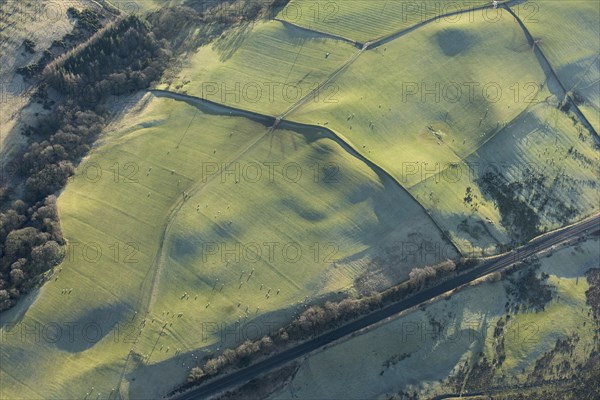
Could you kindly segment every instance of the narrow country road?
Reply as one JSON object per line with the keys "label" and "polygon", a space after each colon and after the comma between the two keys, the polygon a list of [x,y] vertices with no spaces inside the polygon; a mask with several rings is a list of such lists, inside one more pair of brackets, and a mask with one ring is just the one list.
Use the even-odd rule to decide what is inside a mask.
{"label": "narrow country road", "polygon": [[536,238],[519,248],[490,260],[468,272],[448,280],[434,287],[427,289],[408,298],[392,304],[324,334],[302,343],[243,369],[234,372],[211,381],[204,385],[199,386],[173,396],[171,400],[189,400],[204,399],[243,384],[337,340],[439,296],[445,293],[469,283],[483,276],[503,269],[565,241],[582,235],[596,232],[600,230],[600,213],[575,224],[543,235]]}

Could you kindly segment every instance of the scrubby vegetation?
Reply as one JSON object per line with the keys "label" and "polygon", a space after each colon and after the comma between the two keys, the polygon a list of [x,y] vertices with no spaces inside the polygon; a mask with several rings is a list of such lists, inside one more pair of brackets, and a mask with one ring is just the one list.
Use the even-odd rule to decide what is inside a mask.
{"label": "scrubby vegetation", "polygon": [[[67,34],[60,40],[55,40],[49,48],[44,50],[41,58],[35,62],[18,68],[16,72],[27,78],[32,78],[43,71],[44,68],[57,56],[79,45],[91,37],[105,24],[114,16],[107,12],[103,13],[87,9],[80,11],[72,7],[67,10],[67,14],[77,22],[71,32]],[[31,39],[26,39],[23,43],[24,48],[31,53],[35,53],[35,44]]]}
{"label": "scrubby vegetation", "polygon": [[498,172],[488,172],[479,179],[479,183],[485,193],[493,198],[499,209],[502,219],[502,224],[511,234],[515,242],[520,242],[535,237],[539,232],[539,217],[536,211],[519,196],[519,191],[522,187],[523,183],[517,182],[510,183],[506,182]]}
{"label": "scrubby vegetation", "polygon": [[151,31],[149,24],[134,16],[130,16],[111,27],[85,47],[68,55],[64,60],[60,59],[44,71],[44,78],[49,85],[63,93],[68,94],[76,101],[86,100],[91,104],[95,104],[109,94],[118,95],[129,93],[147,87],[150,83],[158,78],[172,54],[166,47],[166,43],[159,42]]}
{"label": "scrubby vegetation", "polygon": [[30,39],[25,39],[23,42],[23,46],[28,53],[34,54],[35,52],[35,47],[36,45],[34,41]]}
{"label": "scrubby vegetation", "polygon": [[596,268],[589,270],[587,274],[586,274],[590,287],[586,292],[586,299],[587,304],[591,307],[595,320],[600,324],[600,268]]}
{"label": "scrubby vegetation", "polygon": [[509,275],[509,283],[506,287],[507,294],[515,303],[514,307],[516,311],[522,311],[533,310],[537,312],[542,311],[547,303],[551,301],[553,293],[553,287],[545,283],[549,275],[543,273],[539,277],[537,271],[541,264],[535,264],[530,267],[522,270],[514,270]]}

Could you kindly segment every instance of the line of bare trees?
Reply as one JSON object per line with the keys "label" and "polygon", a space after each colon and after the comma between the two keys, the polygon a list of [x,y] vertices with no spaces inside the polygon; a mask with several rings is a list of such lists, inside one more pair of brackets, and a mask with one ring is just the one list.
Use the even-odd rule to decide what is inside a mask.
{"label": "line of bare trees", "polygon": [[[229,369],[245,365],[255,358],[268,355],[276,351],[281,350],[292,342],[298,342],[332,329],[344,323],[407,297],[409,295],[443,279],[453,275],[457,269],[457,265],[451,261],[434,267],[414,268],[409,274],[409,279],[380,293],[375,293],[358,299],[348,298],[338,301],[327,301],[323,306],[315,305],[309,307],[290,323],[274,334],[265,336],[255,341],[248,340],[236,348],[225,350],[222,354],[209,358],[202,366],[198,366],[192,369],[188,377],[188,384],[191,385],[207,379]],[[465,259],[460,267],[468,267],[473,265],[471,261]]]}

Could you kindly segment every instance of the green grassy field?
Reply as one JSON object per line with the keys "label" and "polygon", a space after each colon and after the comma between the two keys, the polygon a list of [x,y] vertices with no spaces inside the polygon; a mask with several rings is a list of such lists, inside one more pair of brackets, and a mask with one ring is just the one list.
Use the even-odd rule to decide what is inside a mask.
{"label": "green grassy field", "polygon": [[[340,166],[340,181],[332,185],[325,182],[315,182],[312,174],[293,185],[276,172],[272,181],[246,182],[243,175],[236,185],[234,177],[214,180],[191,198],[181,210],[165,243],[169,248],[150,315],[158,321],[148,333],[148,348],[156,340],[162,350],[153,353],[150,363],[160,363],[171,357],[166,348],[179,348],[190,353],[221,341],[223,332],[202,333],[203,324],[218,322],[235,331],[237,325],[259,324],[264,334],[267,324],[281,325],[305,298],[314,299],[352,287],[355,278],[376,268],[385,269],[386,284],[405,279],[413,265],[424,264],[425,260],[403,259],[368,262],[385,256],[388,246],[402,252],[400,246],[409,242],[429,246],[439,244],[442,240],[432,224],[422,224],[426,217],[409,196],[390,182],[382,181],[367,168],[357,165],[352,157],[343,153],[331,138],[307,138],[289,131],[276,131],[274,138],[265,138],[245,157],[240,158],[240,168],[256,160],[268,160],[274,164],[296,163],[309,172],[312,166],[330,163]],[[164,337],[158,337],[163,322],[171,322]],[[168,311],[183,314],[182,318],[169,319]],[[267,243],[272,243],[273,253],[269,256]],[[214,243],[214,248],[202,247],[207,243]]]}
{"label": "green grassy field", "polygon": [[116,0],[105,0],[108,4],[114,7],[120,11],[127,14],[139,14],[154,11],[162,7],[172,7],[181,5],[185,5],[186,0],[135,0],[124,2]]}
{"label": "green grassy field", "polygon": [[[287,26],[276,20],[249,25],[245,25],[225,32],[216,42],[202,47],[193,55],[186,59],[173,81],[158,87],[184,93],[234,107],[270,115],[278,115],[313,90],[357,51],[352,45]],[[333,86],[315,100],[318,104],[336,100]]]}
{"label": "green grassy field", "polygon": [[[264,127],[234,118],[204,117],[191,107],[181,107],[173,101],[154,101],[142,116],[130,115],[128,122],[136,128],[127,133],[105,137],[103,146],[96,150],[81,164],[74,179],[58,200],[62,226],[70,245],[71,256],[61,265],[62,271],[42,288],[36,301],[26,312],[16,329],[38,322],[43,326],[55,321],[64,329],[64,324],[73,321],[83,327],[91,323],[98,323],[103,335],[101,341],[89,343],[82,331],[76,331],[72,342],[62,335],[63,344],[55,346],[44,340],[32,343],[17,340],[6,342],[2,349],[3,366],[7,360],[37,358],[38,376],[19,374],[17,366],[9,372],[20,385],[2,385],[3,396],[33,398],[20,391],[26,388],[45,388],[36,397],[74,398],[84,396],[91,382],[98,382],[95,389],[108,394],[118,383],[122,365],[133,343],[125,341],[142,319],[134,317],[143,305],[152,281],[152,263],[169,208],[198,177],[200,172],[193,160],[218,160],[208,148],[233,153],[244,140],[252,140],[265,133]],[[238,143],[222,140],[231,130],[239,130],[244,135]],[[175,148],[188,128],[182,147]],[[64,295],[63,290],[72,288],[72,293]],[[42,379],[42,371],[52,372]],[[117,335],[119,325],[125,332]],[[12,319],[11,312],[2,318]],[[104,376],[93,375],[104,370]]]}
{"label": "green grassy field", "polygon": [[[516,192],[534,208],[540,219],[542,229],[555,229],[568,223],[573,222],[598,210],[597,170],[600,166],[599,154],[593,139],[588,132],[551,104],[542,103],[532,107],[524,114],[515,119],[504,131],[497,135],[487,144],[467,159],[468,164],[496,166],[511,184],[522,186]],[[481,167],[478,176],[484,175]]]}
{"label": "green grassy field", "polygon": [[[430,304],[426,308],[402,315],[367,332],[324,349],[308,357],[285,388],[273,394],[270,399],[345,397],[343,398],[382,398],[401,391],[417,391],[420,398],[427,398],[446,393],[456,393],[457,389],[448,385],[447,379],[461,369],[465,361],[473,362],[481,351],[490,360],[494,358],[494,348],[498,342],[493,335],[497,322],[507,314],[504,305],[507,300],[505,282],[481,283],[455,294],[449,299]],[[506,357],[503,364],[486,383],[490,388],[502,376],[509,385],[524,381],[526,374],[531,372],[537,360],[554,348],[557,339],[571,337],[574,333],[579,336],[572,354],[558,355],[553,365],[557,365],[566,358],[573,364],[584,361],[593,347],[594,327],[585,302],[585,291],[589,288],[584,276],[586,270],[598,266],[599,248],[598,238],[588,240],[581,245],[560,249],[549,258],[541,257],[539,272],[549,274],[548,283],[557,288],[554,297],[543,312],[526,311],[517,314],[511,313],[502,335]]]}
{"label": "green grassy field", "polygon": [[597,1],[589,0],[572,0],[570,1],[542,1],[528,8],[523,5],[513,7],[538,43],[539,48],[543,51],[567,91],[574,93],[584,102],[580,107],[582,111],[597,132],[600,130],[600,68],[599,59],[600,55],[598,50],[600,31],[598,20],[600,16],[600,5]]}
{"label": "green grassy field", "polygon": [[[279,13],[278,18],[306,28],[336,35],[364,43],[395,33],[435,17],[462,10],[470,10],[474,7],[486,3],[485,1],[475,1],[462,4],[449,1],[436,1],[430,0],[415,2],[411,2],[380,0],[347,0],[338,2],[301,0],[293,0]],[[468,18],[469,13],[474,11],[469,11],[463,15],[447,17],[450,22]]]}
{"label": "green grassy field", "polygon": [[[585,155],[565,170],[570,185],[586,181],[571,197],[564,181],[563,188],[546,207],[539,229],[548,229],[589,214],[596,209],[589,174],[597,163],[597,155],[589,146],[575,141],[567,117],[556,112],[545,122],[548,111],[528,111],[537,104],[557,102],[548,90],[545,75],[520,28],[506,11],[499,10],[497,20],[482,12],[472,12],[468,18],[441,19],[359,55],[353,46],[272,22],[231,31],[214,45],[203,47],[185,63],[176,80],[159,87],[204,97],[215,102],[271,115],[284,114],[287,119],[330,128],[360,153],[387,171],[414,195],[444,229],[464,254],[491,254],[512,239],[506,216],[501,214],[495,199],[483,192],[476,181],[481,171],[500,160],[495,151],[497,144],[511,150],[520,145],[510,142],[520,121],[543,120],[546,125],[560,125],[560,129],[553,129],[556,142],[571,143],[569,159]],[[524,153],[515,160],[511,152],[501,150],[511,168],[523,170],[521,162],[551,163],[537,172],[547,182],[536,197],[553,196],[553,181],[560,173],[556,155],[545,152],[551,141],[544,133],[542,142],[545,150],[531,156]],[[348,12],[340,21],[371,27],[379,25],[359,23],[360,18],[371,18],[375,5],[357,1],[336,5]],[[306,102],[295,103],[302,95],[290,97],[276,89],[271,92],[265,82],[293,82],[303,95],[320,83],[326,82],[325,87]],[[572,168],[587,162],[584,175]],[[380,14],[391,21],[398,20],[391,12]],[[288,7],[303,8],[309,5],[293,2]],[[476,201],[465,202],[468,191]],[[366,11],[358,16],[349,9]],[[341,49],[323,58],[332,48]],[[331,75],[335,68],[342,67],[341,72]]]}
{"label": "green grassy field", "polygon": [[[2,371],[14,384],[2,386],[3,395],[18,399],[21,388],[52,387],[46,394],[30,392],[32,397],[83,397],[91,382],[103,394],[118,386],[120,373],[135,374],[138,366],[151,368],[154,363],[173,362],[182,377],[190,369],[175,360],[175,349],[189,353],[200,348],[219,346],[221,332],[203,333],[205,322],[234,323],[242,316],[243,323],[265,317],[273,323],[274,313],[284,311],[274,323],[283,325],[300,302],[352,288],[354,278],[375,268],[385,268],[391,282],[403,281],[412,267],[428,262],[422,259],[371,261],[404,243],[442,244],[441,234],[414,200],[394,182],[373,172],[367,165],[349,153],[324,132],[308,131],[301,133],[281,129],[270,132],[266,126],[243,118],[205,113],[183,102],[149,96],[145,110],[125,116],[102,140],[100,146],[80,165],[75,178],[58,200],[63,228],[73,253],[61,266],[61,271],[40,290],[39,295],[17,326],[6,331],[8,339],[2,350],[2,360],[39,358],[40,371],[52,371],[52,375],[28,376],[18,368]],[[69,342],[64,336],[55,347],[42,340],[24,347],[18,329],[37,322],[43,327],[55,321],[61,326],[73,320],[81,326],[98,323],[102,338],[89,344],[82,332]],[[179,381],[153,382],[142,374],[134,388],[120,387],[126,397],[137,397],[136,390],[165,392]],[[2,319],[21,318],[17,309]],[[225,168],[240,170],[238,175],[224,174]],[[123,365],[130,349],[137,355]],[[49,367],[61,359],[60,366]]]}
{"label": "green grassy field", "polygon": [[[382,289],[405,279],[412,268],[459,256],[440,231],[439,225],[464,255],[491,254],[513,238],[495,199],[484,191],[478,181],[489,166],[497,166],[519,201],[529,204],[540,218],[540,229],[556,228],[598,210],[598,152],[587,132],[554,106],[559,101],[547,90],[545,76],[518,25],[506,15],[494,24],[477,12],[468,17],[435,21],[363,53],[349,43],[274,21],[238,26],[174,65],[157,88],[207,99],[218,105],[196,107],[188,103],[147,94],[139,105],[111,124],[59,198],[59,211],[70,254],[51,279],[14,309],[3,313],[0,398],[105,398],[150,398],[179,386],[202,355],[246,339],[239,326],[258,325],[260,335],[288,321],[307,301],[320,299],[363,290]],[[492,347],[470,338],[502,317],[506,295],[502,282],[476,287],[309,358],[289,388],[280,395],[369,397],[376,381],[380,394],[422,381],[433,388],[461,362]],[[510,374],[529,365],[582,317],[583,269],[572,275],[563,266],[588,266],[597,256],[597,241],[588,241],[576,255],[563,250],[541,263],[563,300],[550,304],[546,313],[515,315],[516,324],[540,326],[537,347],[507,339],[505,368]],[[278,17],[302,26],[363,42],[413,26],[425,18],[399,1],[293,2]],[[540,45],[567,84],[586,99],[581,108],[592,118],[598,107],[595,55],[571,27],[563,34],[551,23],[530,27],[545,40]],[[539,4],[544,21],[566,17],[585,28],[587,38],[598,34],[592,25],[595,6],[583,1],[571,8],[555,1]],[[276,131],[217,104],[274,116],[291,111]],[[445,333],[428,340],[417,334],[398,340],[411,326],[430,331],[441,324],[462,333],[455,341]],[[343,365],[348,368],[343,388],[330,384]],[[327,85],[305,104],[296,102],[325,81]],[[166,2],[134,2],[146,12]],[[564,314],[570,315],[563,331],[552,328]],[[414,247],[435,248],[434,254],[414,254]],[[290,18],[293,7],[308,9],[301,17]],[[440,360],[433,369],[423,365],[430,359]],[[582,341],[578,358],[590,342]],[[322,18],[333,10],[338,19]]]}
{"label": "green grassy field", "polygon": [[[415,195],[449,232],[463,251],[468,252],[471,248],[492,250],[495,244],[506,242],[508,236],[499,225],[500,215],[492,202],[486,199],[469,177],[469,167],[464,160],[500,132],[502,128],[534,103],[543,100],[544,75],[533,54],[522,46],[527,47],[525,38],[519,27],[506,18],[493,24],[476,14],[473,21],[431,23],[394,41],[365,53],[333,82],[339,87],[339,102],[334,104],[308,104],[294,111],[288,118],[308,123],[326,125],[342,135],[366,156],[388,171]],[[468,186],[481,201],[476,212],[462,203]],[[478,239],[456,227],[465,219],[472,230],[483,224],[486,228]],[[433,177],[433,187],[417,187],[419,183]],[[461,172],[463,179],[455,179],[455,169]],[[371,79],[372,75],[382,79]]]}
{"label": "green grassy field", "polygon": [[[598,190],[595,176],[599,165],[598,152],[595,148],[593,139],[579,124],[575,125],[569,117],[550,104],[541,103],[532,105],[462,163],[453,168],[448,168],[437,175],[429,177],[410,189],[415,196],[440,222],[442,226],[448,227],[455,241],[476,251],[479,246],[489,254],[496,251],[495,246],[510,239],[511,231],[498,220],[502,215],[495,206],[497,199],[487,194],[482,194],[481,179],[489,172],[502,176],[512,193],[507,193],[522,201],[521,206],[515,202],[505,205],[512,212],[516,212],[526,204],[540,218],[538,230],[542,231],[554,229],[587,216],[598,210]],[[471,191],[471,201],[466,201],[468,187]]]}

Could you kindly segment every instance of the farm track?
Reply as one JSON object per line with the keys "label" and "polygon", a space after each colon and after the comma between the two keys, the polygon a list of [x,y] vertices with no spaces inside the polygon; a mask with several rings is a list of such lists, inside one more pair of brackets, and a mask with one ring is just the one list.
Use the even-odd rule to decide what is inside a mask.
{"label": "farm track", "polygon": [[[269,134],[273,132],[282,124],[296,130],[311,129],[322,129],[331,135],[341,147],[351,155],[364,163],[379,176],[390,180],[415,201],[418,206],[423,210],[440,232],[454,248],[457,254],[461,254],[460,250],[446,234],[442,228],[420,203],[388,172],[362,154],[347,140],[332,130],[322,126],[305,124],[284,120],[265,115],[212,102],[196,97],[163,90],[151,90],[150,92],[160,97],[165,97],[180,101],[184,101],[196,106],[201,105],[213,107],[213,113],[220,109],[223,115],[249,118],[253,120],[264,124],[273,121],[273,125],[267,129],[265,133],[252,142],[239,153],[229,162],[228,166],[233,164],[250,151]],[[160,274],[165,264],[167,256],[167,249],[166,244],[171,227],[177,215],[187,200],[179,196],[177,201],[171,208],[165,220],[159,239],[159,245],[152,261],[152,265],[148,270],[140,288],[142,295],[136,308],[143,319],[149,313],[154,301],[158,286]],[[198,193],[214,180],[217,174],[205,181],[197,181],[186,191],[191,197]],[[132,353],[128,352],[118,383],[116,387],[120,390]],[[132,350],[136,350],[134,345]]]}
{"label": "farm track", "polygon": [[[356,61],[365,51],[374,49],[384,44],[397,39],[412,31],[443,18],[454,16],[479,10],[489,9],[493,7],[491,4],[481,6],[452,12],[440,15],[421,22],[411,27],[406,28],[386,36],[364,42],[358,53],[356,53],[336,70],[330,74],[328,78],[304,97],[295,103],[279,116],[280,119],[283,119],[306,104],[310,98],[315,98],[320,90],[324,87]],[[526,0],[511,0],[504,4],[516,5],[528,1]],[[307,28],[303,28],[304,30],[318,34],[327,35],[331,36],[331,34]],[[358,41],[353,43],[359,44]]]}
{"label": "farm track", "polygon": [[[372,40],[369,49],[374,49],[397,39],[423,26],[436,21],[442,18],[446,18],[463,14],[493,8],[493,4],[486,4],[474,7],[464,10],[460,10],[444,14],[427,19],[407,28],[404,28],[391,34]],[[528,0],[511,0],[503,4],[517,5],[525,2]]]}
{"label": "farm track", "polygon": [[474,281],[492,273],[503,270],[558,245],[600,231],[600,212],[577,223],[540,236],[531,240],[526,244],[512,251],[503,254],[485,262],[481,265],[432,287],[422,290],[407,298],[400,300],[323,334],[307,340],[251,365],[222,376],[217,377],[202,385],[189,388],[185,391],[171,394],[171,400],[191,400],[209,398],[250,381],[279,368],[290,362],[305,356],[322,347],[359,332],[404,311],[410,310],[429,301],[434,300],[447,293],[452,294],[454,290],[459,290]]}
{"label": "farm track", "polygon": [[[182,196],[177,196],[177,200],[171,207],[165,219],[158,242],[158,247],[153,258],[151,265],[141,285],[140,289],[142,294],[136,308],[139,316],[145,318],[150,311],[155,299],[159,281],[160,274],[167,258],[167,249],[165,245],[168,240],[168,236],[177,215],[186,202],[186,199]],[[233,164],[250,151],[274,129],[270,127],[265,132],[242,149],[231,161],[227,163],[227,167]],[[190,198],[198,193],[213,181],[219,175],[215,175],[205,180],[199,180],[192,184],[188,189],[184,191]],[[117,388],[120,389],[131,355],[131,351],[127,357]],[[136,349],[134,344],[132,350]]]}
{"label": "farm track", "polygon": [[523,31],[529,44],[533,48],[535,52],[541,67],[548,76],[548,78],[553,78],[562,90],[561,95],[556,97],[567,98],[576,115],[592,135],[598,144],[600,141],[600,137],[578,106],[560,79],[547,58],[535,41],[532,35],[526,26],[518,16],[506,3],[501,6],[506,9],[515,19]]}
{"label": "farm track", "polygon": [[333,72],[321,83],[317,87],[311,91],[297,102],[291,105],[290,107],[277,117],[280,120],[282,120],[289,115],[306,104],[311,98],[315,98],[321,90],[325,87],[334,79],[343,72],[350,66],[366,51],[368,47],[368,43],[365,43],[359,51],[354,53],[351,57],[342,64],[338,69]]}
{"label": "farm track", "polygon": [[[458,247],[444,230],[426,209],[393,175],[363,154],[347,139],[342,135],[326,127],[317,125],[303,124],[284,119],[304,106],[309,100],[315,96],[338,76],[349,68],[365,51],[377,48],[441,18],[449,17],[475,11],[493,8],[491,4],[465,9],[437,16],[391,34],[384,37],[362,43],[340,36],[299,26],[282,20],[275,19],[285,25],[359,46],[360,50],[353,55],[313,90],[278,116],[270,116],[205,100],[198,97],[162,90],[149,91],[161,97],[166,97],[195,104],[199,103],[228,110],[230,115],[242,116],[264,124],[266,120],[273,122],[266,132],[243,149],[228,165],[238,160],[250,151],[265,137],[276,130],[280,124],[301,129],[309,128],[322,129],[329,133],[346,151],[366,164],[379,175],[383,174],[410,196],[428,216],[433,223],[460,255],[461,253]],[[171,208],[166,218],[159,240],[159,245],[152,262],[152,266],[141,285],[142,294],[138,309],[144,317],[150,310],[154,301],[161,271],[167,256],[165,242],[174,221],[185,202],[182,196]],[[526,3],[527,0],[510,0],[500,5],[510,13],[520,25],[525,34],[530,45],[534,47],[540,64],[543,70],[550,74],[556,81],[566,96],[567,92],[551,65],[541,50],[535,43],[532,36],[526,27],[516,14],[511,10],[510,6]],[[597,133],[570,96],[567,96],[577,115],[598,141]],[[190,196],[197,194],[214,179],[214,177],[204,182],[195,182],[188,191]],[[129,352],[118,386],[120,388],[131,354]],[[491,137],[494,137],[504,129],[501,129]],[[483,143],[488,142],[490,138]]]}

